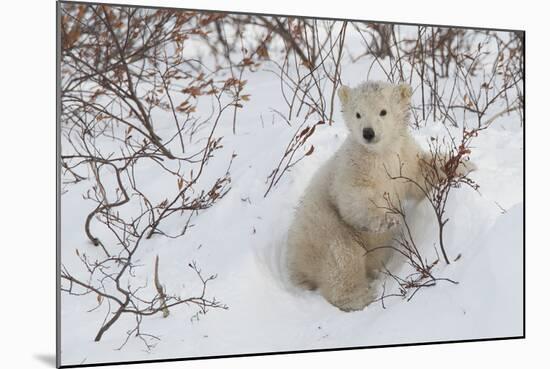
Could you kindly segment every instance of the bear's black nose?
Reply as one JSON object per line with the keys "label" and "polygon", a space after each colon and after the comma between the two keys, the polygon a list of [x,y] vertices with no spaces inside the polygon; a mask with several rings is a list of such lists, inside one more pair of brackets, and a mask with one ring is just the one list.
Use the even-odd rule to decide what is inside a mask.
{"label": "bear's black nose", "polygon": [[367,141],[371,141],[375,136],[375,133],[373,129],[369,127],[363,129],[363,136]]}

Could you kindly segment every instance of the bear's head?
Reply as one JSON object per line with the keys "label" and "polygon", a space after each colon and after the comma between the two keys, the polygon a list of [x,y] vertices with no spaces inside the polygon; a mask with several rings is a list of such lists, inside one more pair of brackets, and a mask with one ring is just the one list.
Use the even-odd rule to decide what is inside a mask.
{"label": "bear's head", "polygon": [[343,85],[338,92],[341,103],[344,120],[354,139],[370,151],[380,151],[396,142],[407,132],[407,123],[410,112],[410,103],[412,92],[411,86],[404,84],[393,84],[382,82],[366,82],[352,88]]}

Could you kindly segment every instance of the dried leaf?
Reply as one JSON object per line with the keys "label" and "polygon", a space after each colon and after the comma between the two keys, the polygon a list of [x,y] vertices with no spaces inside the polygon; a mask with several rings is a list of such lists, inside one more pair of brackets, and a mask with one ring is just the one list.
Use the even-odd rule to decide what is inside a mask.
{"label": "dried leaf", "polygon": [[309,125],[308,127],[307,127],[301,131],[301,134],[300,132],[299,137],[301,137],[305,135],[310,129]]}
{"label": "dried leaf", "polygon": [[262,44],[257,48],[256,52],[259,57],[262,58],[268,59],[269,58],[269,54],[266,46],[264,45],[266,44]]}

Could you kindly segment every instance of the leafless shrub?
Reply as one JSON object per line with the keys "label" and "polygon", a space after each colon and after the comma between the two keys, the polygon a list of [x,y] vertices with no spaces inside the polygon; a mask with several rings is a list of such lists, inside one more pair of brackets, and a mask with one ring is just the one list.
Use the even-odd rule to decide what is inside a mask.
{"label": "leafless shrub", "polygon": [[[201,13],[92,5],[63,4],[62,9],[61,32],[62,39],[61,70],[61,90],[62,168],[75,182],[88,181],[90,186],[83,199],[96,204],[84,222],[84,230],[89,240],[102,251],[91,254],[77,251],[85,274],[62,267],[62,290],[72,295],[97,294],[98,308],[105,302],[109,303],[105,319],[94,340],[99,340],[122,315],[134,315],[136,324],[127,335],[139,337],[150,349],[150,340],[155,337],[140,330],[142,318],[161,312],[166,316],[169,308],[178,305],[196,305],[203,314],[210,308],[226,308],[223,304],[206,296],[206,285],[214,276],[204,278],[195,264],[190,265],[203,284],[202,292],[193,297],[184,298],[168,293],[155,282],[156,294],[151,298],[145,286],[134,287],[135,271],[140,266],[135,255],[144,241],[156,234],[172,237],[184,236],[193,216],[210,207],[230,190],[230,166],[236,154],[229,156],[226,170],[213,180],[204,180],[205,169],[221,146],[222,137],[216,137],[217,128],[226,111],[241,104],[243,97],[240,93],[245,82],[231,76],[219,78],[219,71],[230,66],[219,66],[213,71],[200,60],[182,57],[187,43],[205,36],[203,27],[219,18]],[[165,188],[160,196],[157,190],[139,180],[141,168],[153,165],[155,175],[166,183],[174,183],[171,189]],[[177,234],[170,234],[162,229],[162,223],[175,214],[187,218]],[[208,117],[200,116],[195,109],[200,100],[211,104],[211,111]],[[153,280],[158,283],[158,265]]]}
{"label": "leafless shrub", "polygon": [[[341,83],[340,79],[342,58],[343,56],[347,22],[339,24],[335,22],[307,21],[302,20],[302,26],[294,28],[292,35],[304,44],[304,52],[297,53],[294,47],[288,46],[282,63],[273,60],[269,62],[276,67],[272,72],[280,79],[281,93],[287,105],[287,113],[277,112],[289,126],[293,120],[301,119],[302,123],[298,127],[286,148],[276,168],[275,167],[267,178],[268,186],[265,195],[269,192],[290,169],[301,160],[313,153],[314,147],[310,147],[303,155],[296,159],[295,154],[298,149],[304,145],[314,132],[316,126],[326,123],[332,126],[335,110],[335,99],[337,90]],[[285,39],[285,43],[296,44]],[[313,119],[316,123],[308,123]]]}
{"label": "leafless shrub", "polygon": [[[188,266],[195,272],[202,285],[196,295],[183,298],[177,295],[169,295],[155,287],[155,295],[147,292],[148,285],[133,286],[131,282],[134,271],[138,265],[132,261],[133,257],[142,239],[141,237],[138,241],[126,248],[125,252],[115,255],[110,255],[100,260],[95,260],[76,250],[78,256],[89,273],[88,279],[83,279],[75,276],[66,268],[62,266],[61,275],[63,283],[61,288],[63,292],[76,296],[95,295],[98,305],[90,311],[96,310],[106,304],[107,310],[104,320],[94,339],[96,341],[100,341],[105,333],[124,315],[130,315],[136,318],[136,325],[127,332],[127,336],[120,348],[124,346],[132,336],[139,338],[149,350],[153,347],[152,341],[157,341],[158,337],[145,333],[141,329],[141,322],[144,317],[162,313],[164,317],[168,317],[168,309],[180,305],[198,307],[198,314],[204,314],[211,308],[227,309],[227,306],[213,298],[206,297],[207,284],[216,278],[215,274],[204,278],[195,261]],[[128,239],[125,246],[132,240]],[[157,274],[154,281],[157,282]]]}
{"label": "leafless shrub", "polygon": [[356,60],[364,56],[373,57],[376,59],[383,59],[387,57],[393,57],[394,53],[393,47],[394,43],[394,25],[370,22],[354,22],[353,26],[359,33],[362,37],[365,49],[363,53],[353,59]]}
{"label": "leafless shrub", "polygon": [[433,269],[440,261],[438,256],[435,260],[429,261],[422,253],[413,236],[412,230],[408,220],[407,213],[400,198],[386,193],[384,196],[385,203],[378,206],[390,214],[398,218],[401,225],[400,231],[391,244],[368,249],[366,254],[376,252],[381,249],[390,249],[394,251],[397,257],[401,257],[405,260],[405,264],[412,268],[412,272],[404,276],[400,276],[385,267],[383,272],[388,278],[396,283],[397,287],[397,292],[386,292],[386,281],[383,282],[381,296],[375,301],[380,301],[384,308],[384,300],[391,297],[399,297],[410,301],[420,289],[435,286],[439,281],[443,281],[458,285],[458,282],[448,278],[439,277],[434,274]]}
{"label": "leafless shrub", "polygon": [[470,144],[473,137],[477,136],[479,130],[474,129],[470,131],[464,130],[461,142],[457,146],[452,139],[451,142],[440,142],[438,138],[431,138],[429,154],[419,158],[421,166],[422,176],[420,180],[404,175],[402,169],[403,164],[401,162],[399,174],[394,175],[387,173],[390,179],[413,185],[416,189],[420,191],[429,202],[433,210],[437,221],[439,232],[439,244],[440,250],[446,263],[450,263],[447,253],[444,246],[444,227],[450,219],[446,217],[446,208],[449,195],[452,189],[458,188],[462,185],[468,186],[475,190],[480,187],[468,176],[471,170],[471,165],[469,161],[470,148]]}
{"label": "leafless shrub", "polygon": [[376,69],[383,73],[390,82],[407,82],[411,85],[420,98],[412,105],[413,126],[417,128],[424,125],[430,116],[433,121],[460,127],[472,123],[472,118],[476,120],[479,128],[489,114],[499,114],[493,109],[506,105],[500,111],[502,115],[514,112],[521,114],[523,103],[522,83],[523,79],[523,42],[521,34],[490,31],[469,31],[454,28],[418,26],[415,37],[410,31],[402,35],[394,27],[391,34],[390,53],[382,57],[374,48],[373,37],[381,42],[382,36],[377,37],[368,29],[354,23],[354,30],[362,38],[365,45],[365,51],[355,56],[351,55],[354,63],[363,58],[371,58],[367,74],[367,79],[372,69]]}
{"label": "leafless shrub", "polygon": [[300,149],[306,145],[308,138],[312,136],[317,126],[324,124],[323,120],[316,123],[316,124],[302,128],[305,122],[299,126],[297,131],[288,144],[282,157],[277,166],[267,178],[269,185],[264,195],[265,198],[270,190],[277,185],[284,173],[289,171],[299,162],[314,152],[314,146],[310,145],[308,150],[298,153]]}
{"label": "leafless shrub", "polygon": [[[396,174],[386,173],[390,179],[405,185],[411,185],[425,197],[433,210],[438,227],[438,233],[439,249],[446,264],[451,264],[444,245],[444,228],[449,220],[446,214],[447,202],[451,191],[464,185],[476,190],[480,187],[469,177],[471,165],[469,159],[471,141],[480,131],[475,129],[471,131],[464,131],[462,139],[456,146],[453,140],[448,143],[440,141],[436,138],[431,141],[429,154],[419,158],[422,170],[420,179],[406,176],[403,171],[403,163],[400,161],[400,171]],[[388,293],[386,289],[386,281],[384,281],[382,292],[379,300],[384,308],[384,299],[391,297],[397,297],[406,298],[409,302],[421,288],[436,286],[438,281],[445,281],[454,284],[459,283],[451,279],[437,276],[432,269],[440,262],[439,254],[436,249],[436,259],[430,261],[423,254],[414,237],[402,200],[398,194],[384,193],[384,204],[375,204],[380,208],[384,210],[389,214],[399,219],[400,231],[391,244],[368,249],[367,254],[382,249],[392,249],[397,256],[403,258],[413,271],[405,276],[400,276],[385,267],[384,273],[399,286],[397,291]],[[460,253],[454,260],[460,259]]]}
{"label": "leafless shrub", "polygon": [[[472,140],[483,130],[488,128],[487,124],[484,128],[478,128],[468,131],[464,130],[460,142],[456,142],[452,136],[449,140],[441,140],[432,137],[429,153],[419,158],[421,169],[421,178],[413,178],[404,174],[402,161],[398,174],[391,174],[386,170],[389,179],[400,182],[405,185],[411,185],[425,197],[433,210],[438,228],[438,237],[439,249],[446,264],[451,264],[444,243],[444,228],[450,219],[446,213],[449,195],[451,191],[465,185],[477,191],[480,186],[468,176],[473,166],[470,161],[471,147]],[[397,194],[384,193],[384,204],[377,204],[377,206],[393,216],[398,217],[401,227],[399,233],[391,245],[385,245],[368,250],[368,252],[375,252],[379,249],[391,248],[399,256],[404,258],[406,264],[412,268],[413,272],[405,276],[400,276],[386,268],[384,272],[398,287],[398,291],[387,293],[386,288],[386,281],[384,281],[381,297],[377,300],[384,306],[384,299],[391,297],[397,297],[406,298],[409,302],[421,288],[435,286],[439,280],[457,284],[459,283],[451,279],[437,276],[432,269],[440,262],[439,254],[436,249],[436,259],[430,261],[422,253],[415,239],[402,202]],[[459,254],[452,260],[457,261],[461,255]]]}

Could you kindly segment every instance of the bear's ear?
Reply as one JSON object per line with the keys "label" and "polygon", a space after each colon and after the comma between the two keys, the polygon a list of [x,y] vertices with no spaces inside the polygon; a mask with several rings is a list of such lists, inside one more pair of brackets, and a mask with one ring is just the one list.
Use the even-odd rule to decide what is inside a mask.
{"label": "bear's ear", "polygon": [[402,83],[397,85],[396,90],[396,95],[401,103],[408,104],[406,105],[410,104],[411,99],[412,95],[412,89],[410,85],[405,83]]}
{"label": "bear's ear", "polygon": [[347,105],[347,104],[349,101],[351,94],[351,89],[348,87],[344,85],[343,85],[339,88],[338,93],[338,95],[342,105]]}

